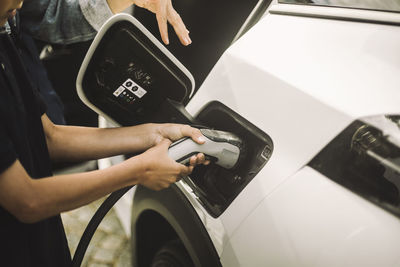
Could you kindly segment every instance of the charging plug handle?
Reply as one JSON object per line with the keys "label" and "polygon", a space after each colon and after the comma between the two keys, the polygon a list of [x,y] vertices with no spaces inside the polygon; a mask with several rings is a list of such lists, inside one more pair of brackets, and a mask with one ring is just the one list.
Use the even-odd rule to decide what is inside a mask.
{"label": "charging plug handle", "polygon": [[168,151],[169,156],[176,161],[182,164],[188,164],[191,156],[195,155],[199,153],[202,153],[207,157],[205,158],[215,162],[215,164],[227,169],[233,169],[238,163],[243,143],[239,137],[232,133],[228,132],[209,129],[200,129],[206,140],[202,145],[195,142],[190,138],[186,137],[175,142],[171,145]]}

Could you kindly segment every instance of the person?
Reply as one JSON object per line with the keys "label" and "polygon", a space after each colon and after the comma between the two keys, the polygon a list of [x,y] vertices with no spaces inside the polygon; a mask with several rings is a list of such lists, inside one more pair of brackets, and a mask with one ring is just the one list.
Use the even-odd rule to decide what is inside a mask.
{"label": "person", "polygon": [[190,40],[189,32],[180,16],[174,8],[170,0],[94,0],[73,0],[69,1],[57,0],[31,0],[26,2],[21,10],[21,28],[36,39],[54,44],[68,44],[92,40],[97,32],[107,19],[113,15],[122,11],[132,5],[147,9],[155,14],[157,21],[162,41],[167,45],[169,44],[168,31],[168,23],[172,26],[182,45],[190,45],[192,41]]}
{"label": "person", "polygon": [[43,100],[46,104],[47,108],[46,114],[55,124],[66,125],[66,120],[64,116],[64,105],[55,90],[48,76],[47,71],[39,57],[39,53],[36,45],[31,35],[21,31],[20,27],[19,12],[13,18],[9,18],[5,26],[7,31],[13,39],[13,40],[18,46],[21,56],[32,84],[39,92]]}
{"label": "person", "polygon": [[[202,153],[191,157],[189,166],[182,165],[169,158],[167,151],[171,142],[187,136],[200,144],[205,141],[199,130],[186,125],[172,124],[145,124],[137,126],[105,129],[58,125],[52,123],[45,113],[46,107],[31,82],[16,45],[4,27],[0,31],[0,223],[0,244],[1,266],[69,266],[71,262],[68,246],[60,217],[61,212],[79,207],[123,187],[140,184],[154,190],[160,190],[169,186],[184,176],[190,174],[197,164],[208,164]],[[141,153],[107,169],[56,176],[52,176],[50,160],[76,161],[101,158],[120,154]],[[21,8],[23,0],[1,0],[0,5],[0,25],[4,25],[8,18],[15,16],[17,9]]]}

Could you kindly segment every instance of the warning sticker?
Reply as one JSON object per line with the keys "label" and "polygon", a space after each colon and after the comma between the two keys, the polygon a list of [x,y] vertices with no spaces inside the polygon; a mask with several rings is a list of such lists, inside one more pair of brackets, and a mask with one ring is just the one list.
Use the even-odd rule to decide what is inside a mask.
{"label": "warning sticker", "polygon": [[116,90],[114,91],[113,95],[117,97],[126,89],[122,86],[121,86]]}
{"label": "warning sticker", "polygon": [[132,80],[128,78],[123,84],[122,86],[129,90],[131,92],[139,98],[141,98],[148,92]]}

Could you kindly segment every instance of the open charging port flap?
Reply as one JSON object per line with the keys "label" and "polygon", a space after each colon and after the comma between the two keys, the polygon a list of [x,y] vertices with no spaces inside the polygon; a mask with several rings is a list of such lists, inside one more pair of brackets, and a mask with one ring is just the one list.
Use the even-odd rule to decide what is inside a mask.
{"label": "open charging port flap", "polygon": [[190,73],[163,45],[132,16],[125,14],[118,14],[109,19],[96,36],[84,60],[78,75],[77,82],[78,94],[82,101],[96,112],[116,124],[127,126],[158,120],[160,122],[165,119],[156,114],[162,107],[174,102],[175,106],[180,104],[184,105],[188,102],[194,88],[194,79]]}

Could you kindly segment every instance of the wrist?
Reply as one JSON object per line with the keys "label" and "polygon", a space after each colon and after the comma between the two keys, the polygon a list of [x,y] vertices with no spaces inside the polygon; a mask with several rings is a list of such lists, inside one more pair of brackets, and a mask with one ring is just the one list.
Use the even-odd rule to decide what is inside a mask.
{"label": "wrist", "polygon": [[130,162],[128,163],[130,166],[134,166],[134,175],[133,173],[134,178],[133,178],[136,184],[144,185],[147,182],[148,178],[148,173],[151,168],[151,163],[148,159],[147,155],[144,153],[137,155],[129,159]]}
{"label": "wrist", "polygon": [[133,147],[128,153],[137,152],[143,152],[157,144],[158,139],[157,134],[157,129],[156,124],[148,123],[129,127],[123,127],[120,129],[125,129],[124,136],[129,137],[128,145]]}
{"label": "wrist", "polygon": [[120,188],[128,186],[136,185],[137,184],[141,184],[145,176],[145,171],[146,169],[145,164],[139,155],[130,158],[116,165],[114,165],[109,168],[105,169],[109,171],[112,175],[113,179],[118,181]]}
{"label": "wrist", "polygon": [[154,146],[161,142],[163,138],[163,136],[161,132],[161,125],[156,123],[148,123],[146,124],[145,124],[147,135],[147,142],[149,146],[149,148]]}

